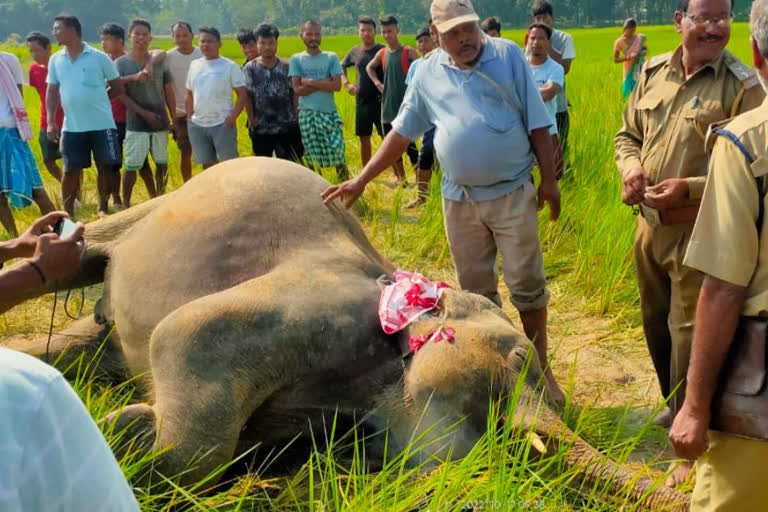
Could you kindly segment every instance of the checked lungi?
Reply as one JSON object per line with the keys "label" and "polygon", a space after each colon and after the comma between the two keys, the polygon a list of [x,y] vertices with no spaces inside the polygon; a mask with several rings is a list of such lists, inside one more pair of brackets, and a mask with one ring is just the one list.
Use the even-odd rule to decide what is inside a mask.
{"label": "checked lungi", "polygon": [[324,112],[308,110],[300,110],[299,115],[299,122],[303,144],[305,148],[305,158],[310,165],[320,168],[341,166],[345,164],[345,143],[342,128],[342,121],[337,112]]}

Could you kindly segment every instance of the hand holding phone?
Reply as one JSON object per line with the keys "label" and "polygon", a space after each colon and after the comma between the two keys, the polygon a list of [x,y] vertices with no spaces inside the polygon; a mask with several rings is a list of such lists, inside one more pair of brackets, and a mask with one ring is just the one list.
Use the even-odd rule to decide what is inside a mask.
{"label": "hand holding phone", "polygon": [[77,224],[68,218],[64,217],[59,218],[54,226],[54,232],[58,235],[60,239],[65,240],[69,240],[72,236],[78,229],[78,224]]}

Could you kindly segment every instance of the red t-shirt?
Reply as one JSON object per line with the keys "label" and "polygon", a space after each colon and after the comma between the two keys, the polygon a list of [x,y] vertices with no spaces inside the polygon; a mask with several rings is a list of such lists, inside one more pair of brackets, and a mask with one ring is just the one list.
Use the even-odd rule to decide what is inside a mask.
{"label": "red t-shirt", "polygon": [[[127,114],[125,105],[118,98],[110,99],[114,122],[124,124],[126,123],[126,114]],[[125,55],[126,53],[122,54]]]}
{"label": "red t-shirt", "polygon": [[[41,100],[41,116],[40,123],[43,130],[47,130],[46,92],[47,94],[47,82],[46,82],[48,70],[46,66],[34,62],[30,65],[29,74],[30,85],[36,89]],[[63,125],[64,113],[60,105],[56,117],[56,125],[60,130]]]}

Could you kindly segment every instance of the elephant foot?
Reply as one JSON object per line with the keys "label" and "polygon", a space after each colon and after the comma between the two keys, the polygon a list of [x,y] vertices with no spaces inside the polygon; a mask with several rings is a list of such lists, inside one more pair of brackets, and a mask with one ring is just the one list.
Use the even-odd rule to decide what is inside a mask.
{"label": "elephant foot", "polygon": [[154,410],[150,405],[144,403],[127,406],[121,410],[110,413],[104,420],[108,431],[111,431],[118,440],[113,449],[118,459],[135,453],[146,454],[152,449],[156,436],[156,418]]}

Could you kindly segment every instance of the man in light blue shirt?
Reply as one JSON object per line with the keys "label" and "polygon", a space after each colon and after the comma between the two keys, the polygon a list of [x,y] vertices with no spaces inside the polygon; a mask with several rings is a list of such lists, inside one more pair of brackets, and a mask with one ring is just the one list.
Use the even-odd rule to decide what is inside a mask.
{"label": "man in light blue shirt", "polygon": [[342,68],[338,56],[334,53],[321,51],[322,32],[320,24],[313,20],[308,20],[302,25],[301,36],[307,51],[292,56],[289,65],[289,75],[292,80],[294,92],[299,98],[299,123],[307,161],[310,166],[319,169],[327,167],[335,167],[339,178],[346,179],[348,175],[345,156],[345,143],[342,131],[342,121],[335,106],[334,93],[341,89]]}
{"label": "man in light blue shirt", "polygon": [[529,27],[528,36],[527,56],[534,78],[546,107],[552,124],[550,130],[556,150],[555,160],[556,176],[559,180],[562,176],[564,164],[561,150],[557,123],[558,95],[564,86],[565,80],[564,68],[549,56],[551,45],[552,29],[546,24],[533,24]]}
{"label": "man in light blue shirt", "polygon": [[[551,122],[523,53],[513,42],[486,37],[479,28],[479,20],[469,0],[433,0],[430,13],[442,47],[422,63],[416,72],[393,128],[378,152],[357,178],[327,189],[323,195],[326,203],[340,197],[348,208],[362,193],[367,183],[391,165],[412,140],[436,125],[435,148],[443,170],[442,188],[446,231],[459,282],[463,289],[486,296],[501,306],[495,267],[497,252],[502,254],[505,281],[512,294],[511,301],[519,311],[526,335],[533,340],[543,367],[547,369],[547,306],[549,298],[538,236],[537,207],[549,203],[552,220],[559,218],[560,198],[554,170],[552,138],[549,133]],[[565,399],[549,369],[548,379],[555,400]],[[541,185],[536,193],[531,173],[536,161],[541,171]]]}
{"label": "man in light blue shirt", "polygon": [[[118,136],[112,114],[109,98],[123,96],[124,90],[114,63],[107,55],[83,42],[81,25],[77,17],[66,15],[56,16],[53,30],[54,36],[64,48],[52,56],[49,62],[46,104],[53,114],[48,115],[48,138],[60,144],[65,173],[62,182],[62,196],[65,210],[74,218],[74,204],[79,188],[82,169],[90,167],[92,154],[98,170],[99,216],[107,215],[108,199],[115,180],[120,178],[114,173],[113,166],[121,162]],[[60,135],[54,118],[59,106],[59,97],[65,113],[63,131]]]}

